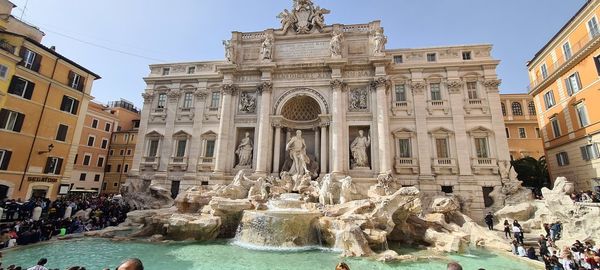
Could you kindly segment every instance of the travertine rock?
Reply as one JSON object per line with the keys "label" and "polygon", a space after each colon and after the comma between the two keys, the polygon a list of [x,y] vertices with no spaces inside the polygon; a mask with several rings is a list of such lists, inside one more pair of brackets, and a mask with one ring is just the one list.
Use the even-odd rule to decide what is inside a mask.
{"label": "travertine rock", "polygon": [[221,220],[220,217],[210,216],[204,216],[184,214],[173,214],[168,220],[166,234],[167,238],[175,240],[184,240],[193,239],[197,241],[208,241],[216,239],[220,231]]}
{"label": "travertine rock", "polygon": [[460,204],[457,198],[453,196],[451,197],[439,197],[434,199],[431,205],[430,210],[434,213],[444,213],[442,214],[454,212],[460,210]]}
{"label": "travertine rock", "polygon": [[178,212],[183,213],[196,213],[200,211],[203,207],[209,203],[213,196],[207,194],[206,190],[198,186],[194,186],[181,193],[176,197],[175,202]]}
{"label": "travertine rock", "polygon": [[503,208],[495,213],[496,218],[501,224],[505,219],[523,221],[530,219],[533,215],[535,211],[535,207],[533,206],[531,202],[525,202],[515,205],[508,205]]}

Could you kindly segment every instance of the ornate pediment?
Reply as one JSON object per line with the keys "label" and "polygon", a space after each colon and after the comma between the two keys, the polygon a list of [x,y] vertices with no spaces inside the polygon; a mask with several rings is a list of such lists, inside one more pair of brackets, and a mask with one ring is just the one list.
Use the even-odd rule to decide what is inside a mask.
{"label": "ornate pediment", "polygon": [[307,34],[315,30],[320,32],[325,26],[325,19],[324,15],[330,13],[330,11],[319,7],[320,6],[315,6],[311,0],[294,0],[292,9],[290,12],[287,8],[276,17],[279,18],[282,25],[282,34],[286,34],[290,29],[298,34]]}

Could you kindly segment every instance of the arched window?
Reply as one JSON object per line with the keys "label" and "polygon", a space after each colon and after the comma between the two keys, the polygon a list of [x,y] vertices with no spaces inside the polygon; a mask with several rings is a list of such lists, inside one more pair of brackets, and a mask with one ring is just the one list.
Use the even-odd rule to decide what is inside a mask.
{"label": "arched window", "polygon": [[505,116],[506,116],[506,108],[504,103],[503,102],[501,103],[502,115]]}
{"label": "arched window", "polygon": [[528,109],[529,115],[536,115],[536,111],[534,102],[532,101],[530,101],[528,105]]}
{"label": "arched window", "polygon": [[512,111],[513,115],[520,116],[524,115],[523,114],[522,107],[520,103],[518,102],[513,102],[512,105]]}

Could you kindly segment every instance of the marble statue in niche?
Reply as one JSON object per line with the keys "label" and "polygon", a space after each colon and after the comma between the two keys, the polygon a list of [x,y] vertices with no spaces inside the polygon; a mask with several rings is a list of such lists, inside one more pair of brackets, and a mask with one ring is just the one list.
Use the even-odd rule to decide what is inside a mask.
{"label": "marble statue in niche", "polygon": [[330,49],[332,58],[341,58],[342,56],[342,40],[343,36],[341,32],[339,31],[335,31],[330,42]]}
{"label": "marble statue in niche", "polygon": [[364,136],[364,130],[359,130],[358,135],[351,144],[350,147],[353,159],[353,164],[352,168],[369,168],[369,159],[367,154],[367,150],[370,145],[371,141],[369,136]]}
{"label": "marble statue in niche", "polygon": [[256,99],[254,95],[250,93],[246,92],[242,92],[240,96],[239,110],[240,112],[249,113],[254,113],[256,110]]}
{"label": "marble statue in niche", "polygon": [[374,46],[374,49],[373,54],[376,55],[384,55],[385,51],[385,46],[387,42],[387,37],[384,35],[383,28],[378,28],[380,29],[375,30],[374,36],[372,38]]}
{"label": "marble statue in niche", "polygon": [[301,130],[296,130],[296,136],[292,137],[286,146],[286,151],[288,151],[292,161],[292,165],[288,173],[293,176],[296,175],[302,175],[310,173],[307,168],[307,164],[309,164],[310,160],[306,152],[306,144],[302,136]]}
{"label": "marble statue in niche", "polygon": [[365,87],[361,89],[353,89],[350,93],[350,99],[349,110],[352,111],[366,111],[368,108],[368,91]]}
{"label": "marble statue in niche", "polygon": [[240,142],[235,152],[238,156],[238,161],[239,159],[238,165],[235,167],[251,167],[253,152],[253,143],[249,132],[246,132],[244,137]]}
{"label": "marble statue in niche", "polygon": [[261,46],[261,51],[260,56],[261,54],[261,60],[266,61],[268,61],[272,59],[273,50],[273,36],[271,35],[267,35]]}

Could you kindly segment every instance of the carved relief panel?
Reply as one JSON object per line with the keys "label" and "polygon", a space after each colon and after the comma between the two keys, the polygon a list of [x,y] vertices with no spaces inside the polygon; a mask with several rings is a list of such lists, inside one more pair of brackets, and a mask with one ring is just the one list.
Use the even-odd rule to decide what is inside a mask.
{"label": "carved relief panel", "polygon": [[362,112],[369,111],[369,106],[368,108],[369,100],[369,91],[367,87],[362,87],[358,88],[355,88],[350,90],[348,94],[349,100],[348,106],[349,106],[348,110],[351,112]]}

